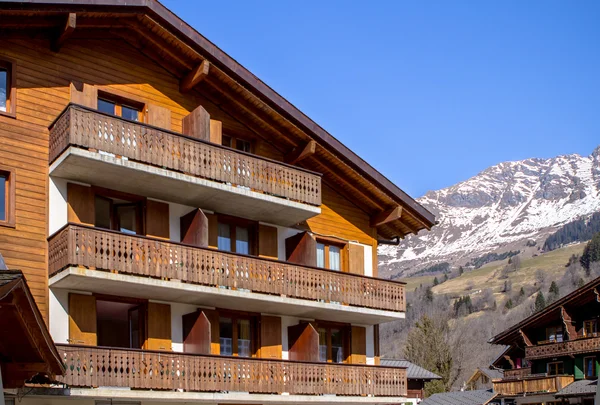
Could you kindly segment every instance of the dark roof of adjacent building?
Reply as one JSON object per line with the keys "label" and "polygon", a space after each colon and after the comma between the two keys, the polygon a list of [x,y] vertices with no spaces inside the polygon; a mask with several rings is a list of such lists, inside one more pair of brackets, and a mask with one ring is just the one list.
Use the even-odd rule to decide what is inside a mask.
{"label": "dark roof of adjacent building", "polygon": [[[370,214],[388,212],[398,206],[402,207],[402,216],[378,227],[379,234],[385,237],[403,237],[408,234],[431,228],[436,222],[434,215],[383,175],[235,60],[156,0],[20,0],[20,1],[0,1],[0,9],[12,16],[24,17],[24,25],[35,24],[36,12],[60,17],[62,13],[95,13],[105,18],[121,16],[131,22],[133,31],[146,30],[143,42],[145,48],[156,42],[160,61],[166,65],[178,76],[190,73],[189,67],[198,66],[205,60],[210,63],[210,75],[214,75],[216,80],[209,82],[219,86],[228,86],[236,92],[238,98],[246,97],[263,114],[276,113],[286,129],[281,132],[299,147],[306,141],[313,140],[331,155],[332,168],[326,165],[324,159],[320,159],[318,171],[327,170],[331,178],[335,174],[341,175],[346,183],[351,183],[346,178],[348,174],[357,173],[354,184],[345,184],[347,194],[356,195],[356,189],[368,197],[360,200],[370,201],[365,206]],[[130,18],[133,14],[147,18]],[[45,27],[35,26],[38,32]],[[81,27],[78,21],[77,30]]]}
{"label": "dark roof of adjacent building", "polygon": [[440,376],[417,365],[407,360],[393,359],[381,359],[381,366],[397,367],[406,368],[407,370],[407,379],[413,379],[428,380],[441,379]]}
{"label": "dark roof of adjacent building", "polygon": [[0,362],[3,368],[2,379],[5,388],[20,388],[28,380],[38,373],[47,375],[51,378],[64,373],[64,367],[41,314],[32,296],[22,271],[1,269],[0,274],[0,330],[5,331],[10,330],[10,333],[0,333]]}
{"label": "dark roof of adjacent building", "polygon": [[474,390],[470,391],[463,391],[443,393],[435,394],[425,399],[420,405],[483,405],[488,404],[491,400],[495,398],[497,394],[494,393],[490,390]]}
{"label": "dark roof of adjacent building", "polygon": [[597,380],[578,380],[568,385],[554,395],[557,397],[574,397],[592,395],[596,394],[597,388]]}
{"label": "dark roof of adjacent building", "polygon": [[520,322],[507,329],[490,339],[489,343],[510,345],[516,340],[521,338],[520,332],[523,327],[533,327],[542,325],[544,321],[553,318],[560,319],[560,312],[563,307],[570,306],[577,307],[591,301],[598,300],[598,289],[600,286],[600,276],[562,298],[552,303],[542,310],[532,315]]}
{"label": "dark roof of adjacent building", "polygon": [[488,367],[482,367],[478,369],[481,373],[485,374],[490,380],[501,379],[504,377],[503,371],[496,369],[492,369]]}

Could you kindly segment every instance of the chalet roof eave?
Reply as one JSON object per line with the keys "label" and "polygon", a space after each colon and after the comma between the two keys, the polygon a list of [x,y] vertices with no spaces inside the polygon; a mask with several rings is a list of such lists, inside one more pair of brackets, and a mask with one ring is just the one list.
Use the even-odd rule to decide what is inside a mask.
{"label": "chalet roof eave", "polygon": [[23,0],[19,1],[0,1],[0,8],[7,9],[33,9],[37,8],[49,11],[75,12],[108,9],[128,12],[141,10],[165,25],[181,40],[193,48],[197,48],[210,62],[229,75],[236,81],[246,87],[262,101],[327,147],[336,155],[376,185],[397,202],[404,206],[423,222],[428,229],[435,225],[435,216],[378,171],[317,124],[269,86],[172,12],[156,0]]}
{"label": "chalet roof eave", "polygon": [[492,344],[509,344],[516,339],[520,330],[539,318],[550,314],[550,313],[559,309],[570,301],[587,293],[593,292],[596,293],[595,289],[600,285],[600,276],[562,298],[549,305],[541,311],[533,314],[527,318],[495,336],[488,342]]}

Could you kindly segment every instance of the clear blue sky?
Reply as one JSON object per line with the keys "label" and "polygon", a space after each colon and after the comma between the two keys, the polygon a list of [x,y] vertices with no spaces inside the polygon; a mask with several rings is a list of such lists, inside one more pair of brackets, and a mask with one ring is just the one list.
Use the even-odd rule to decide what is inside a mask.
{"label": "clear blue sky", "polygon": [[164,4],[406,191],[415,197],[469,178],[489,166],[504,161],[572,153],[587,155],[600,143],[600,1],[507,1],[433,1],[251,0],[222,2],[206,1],[162,0]]}

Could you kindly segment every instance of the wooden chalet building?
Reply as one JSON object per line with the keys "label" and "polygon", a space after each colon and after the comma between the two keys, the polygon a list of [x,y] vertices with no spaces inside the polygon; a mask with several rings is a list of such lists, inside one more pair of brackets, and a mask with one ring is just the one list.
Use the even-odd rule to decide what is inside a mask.
{"label": "wooden chalet building", "polygon": [[405,318],[405,284],[378,278],[376,246],[434,226],[434,216],[246,69],[155,0],[0,1],[0,249],[9,267],[22,269],[66,370],[54,386],[32,387],[21,403],[59,405],[71,400],[144,404],[150,402],[244,403],[402,403],[407,395],[406,368],[382,366],[379,360],[379,323]]}
{"label": "wooden chalet building", "polygon": [[493,388],[505,404],[542,404],[546,405],[569,404],[593,404],[597,378],[600,367],[599,361],[600,351],[600,336],[598,328],[600,320],[600,277],[552,304],[496,336],[492,339],[491,343],[507,346],[505,352],[491,365],[503,370],[503,378],[493,380]]}

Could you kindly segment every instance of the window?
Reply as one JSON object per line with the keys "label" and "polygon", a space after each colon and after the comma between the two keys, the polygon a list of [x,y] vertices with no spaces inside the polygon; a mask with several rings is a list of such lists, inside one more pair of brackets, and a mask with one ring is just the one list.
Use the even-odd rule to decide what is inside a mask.
{"label": "window", "polygon": [[562,326],[558,326],[556,327],[550,327],[546,328],[546,336],[548,341],[553,342],[563,342],[563,333]]}
{"label": "window", "polygon": [[132,101],[103,92],[99,92],[97,109],[101,112],[117,116],[134,121],[143,121],[143,112],[144,107],[143,103]]}
{"label": "window", "polygon": [[146,303],[142,300],[123,299],[123,301],[111,298],[98,298],[96,302],[98,337],[98,346],[130,348],[141,349],[144,343],[144,337],[146,325]]}
{"label": "window", "polygon": [[255,254],[254,249],[255,246],[253,234],[256,228],[254,222],[238,218],[220,215],[219,214],[218,220],[217,243],[217,247],[219,250],[249,255]]}
{"label": "window", "polygon": [[0,226],[5,226],[14,227],[15,223],[15,177],[14,170],[10,169],[3,169],[0,166]]}
{"label": "window", "polygon": [[246,140],[241,139],[226,135],[222,135],[222,145],[239,150],[245,152],[251,153],[251,142]]}
{"label": "window", "polygon": [[564,366],[563,362],[555,362],[551,363],[547,363],[547,373],[549,376],[556,375],[560,375],[564,374]]}
{"label": "window", "polygon": [[586,320],[588,321],[584,321],[583,335],[587,337],[595,336],[597,332],[597,320]]}
{"label": "window", "polygon": [[254,317],[236,314],[226,316],[222,316],[219,321],[220,335],[220,354],[223,355],[243,357],[252,357],[254,349],[253,335],[254,329]]}
{"label": "window", "polygon": [[15,116],[16,90],[15,62],[8,60],[0,60],[0,114],[4,115]]}
{"label": "window", "polygon": [[324,268],[332,270],[339,271],[345,270],[342,265],[343,261],[342,259],[343,251],[343,245],[322,240],[317,239],[317,267]]}
{"label": "window", "polygon": [[349,337],[344,327],[335,325],[319,324],[317,330],[319,337],[319,360],[323,362],[341,363],[345,362],[345,357],[344,348]]}
{"label": "window", "polygon": [[596,357],[585,357],[584,360],[584,374],[586,379],[589,379],[594,378],[597,376],[596,369]]}
{"label": "window", "polygon": [[117,192],[112,193],[106,190],[106,193],[100,193],[95,195],[95,226],[101,228],[114,230],[132,235],[139,234],[143,234],[142,204],[141,200],[133,201],[133,197],[127,196]]}

